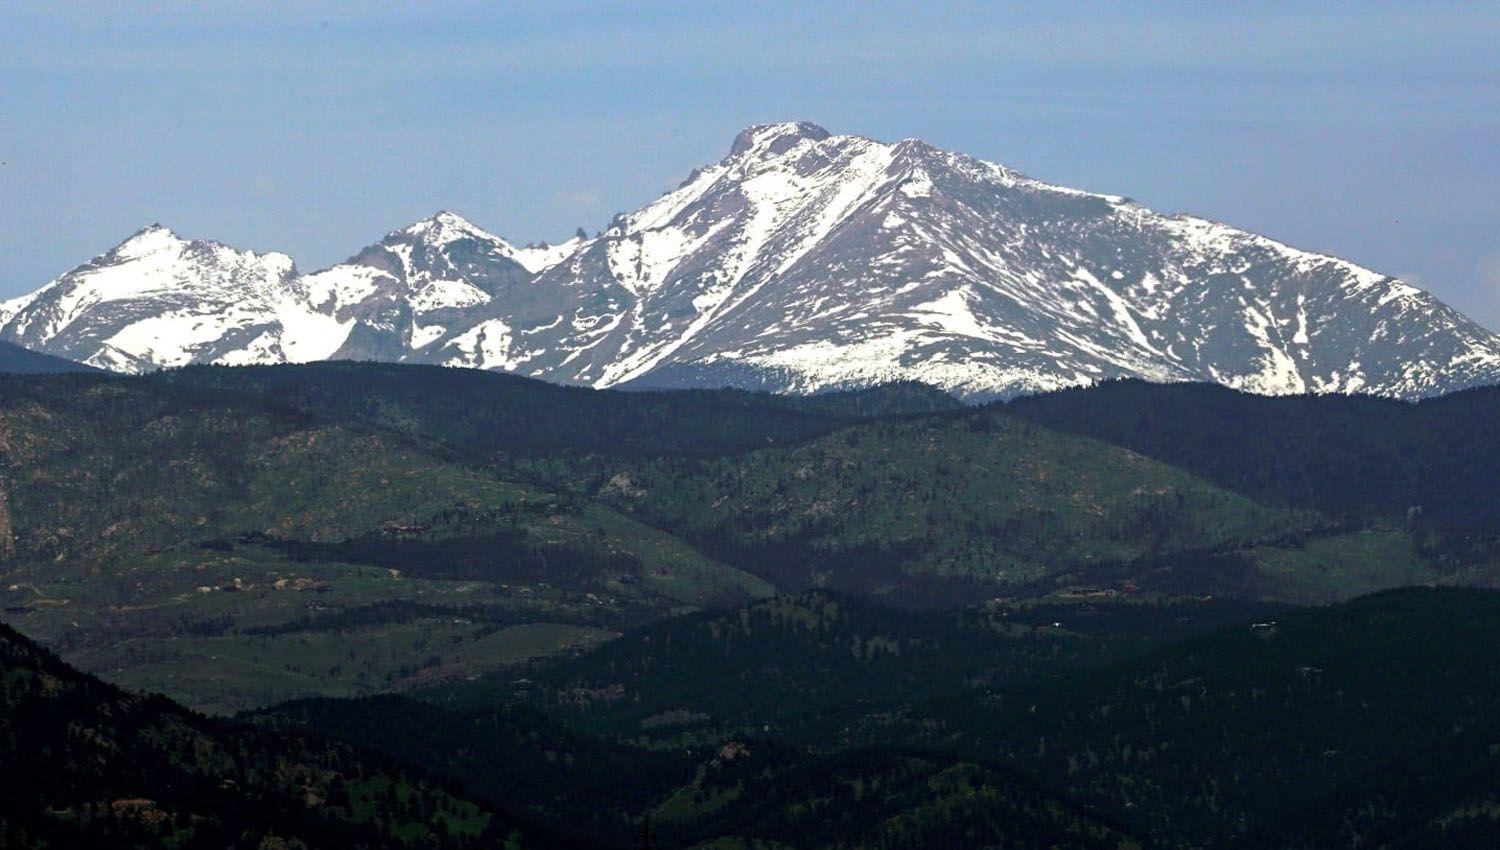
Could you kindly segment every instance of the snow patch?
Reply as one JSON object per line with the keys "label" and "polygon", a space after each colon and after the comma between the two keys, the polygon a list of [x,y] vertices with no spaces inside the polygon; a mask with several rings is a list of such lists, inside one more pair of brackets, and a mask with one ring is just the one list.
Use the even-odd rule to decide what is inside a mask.
{"label": "snow patch", "polygon": [[460,354],[444,359],[446,365],[469,366],[486,369],[501,369],[512,371],[526,358],[517,358],[512,355],[514,339],[509,325],[498,319],[490,319],[453,338],[444,348],[455,350]]}
{"label": "snow patch", "polygon": [[434,280],[417,291],[410,299],[413,310],[419,314],[441,309],[460,309],[488,303],[491,299],[489,295],[472,284],[463,281],[447,280]]}
{"label": "snow patch", "polygon": [[578,251],[588,240],[576,236],[556,245],[530,246],[512,250],[511,257],[531,274],[537,274],[562,262]]}

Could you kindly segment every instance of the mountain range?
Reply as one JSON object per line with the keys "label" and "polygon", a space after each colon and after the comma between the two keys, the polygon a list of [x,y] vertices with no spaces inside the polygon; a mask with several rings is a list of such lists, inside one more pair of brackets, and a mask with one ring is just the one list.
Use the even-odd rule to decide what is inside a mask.
{"label": "mountain range", "polygon": [[1419,289],[1390,276],[1201,218],[1156,213],[1127,198],[1050,185],[997,165],[909,139],[894,143],[831,133],[808,122],[746,128],[719,162],[694,170],[680,186],[590,237],[582,232],[561,244],[517,247],[448,211],[396,231],[332,268],[302,274],[290,257],[186,239],[156,224],[32,293],[0,304],[0,340],[104,369],[134,373],[198,363],[241,365],[347,359],[436,364],[508,371],[568,384],[668,388],[733,386],[783,392],[815,392],[915,379],[972,401],[1013,396],[1129,376],[1158,382],[1209,381],[1260,394],[1359,392],[1412,399],[1500,381],[1500,338]]}

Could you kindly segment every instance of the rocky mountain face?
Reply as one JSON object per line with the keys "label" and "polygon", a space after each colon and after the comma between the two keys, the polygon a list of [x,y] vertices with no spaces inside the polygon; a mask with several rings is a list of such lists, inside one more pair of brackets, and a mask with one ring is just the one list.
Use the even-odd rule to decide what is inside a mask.
{"label": "rocky mountain face", "polygon": [[469,366],[595,386],[731,386],[798,392],[916,379],[977,401],[1127,376],[1157,381],[1209,381],[1259,393],[1356,392],[1416,398],[1500,380],[1500,338],[1415,287],[1341,259],[1304,251],[1205,219],[1156,213],[1124,198],[1048,185],[997,165],[909,140],[891,144],[788,122],[749,128],[736,137],[728,156],[636,212],[618,216],[602,234],[553,246],[517,248],[448,212],[396,232],[332,269],[300,275],[285,255],[243,252],[153,227],[32,294],[0,305],[0,338],[105,368],[135,372],[193,362],[258,363],[347,358]]}
{"label": "rocky mountain face", "polygon": [[185,240],[158,224],[143,229],[112,250],[71,271],[31,294],[0,305],[0,338],[34,349],[115,371],[136,372],[196,362],[245,363],[269,360],[311,360],[329,356],[337,346],[329,347],[327,328],[314,326],[334,324],[297,298],[296,273],[290,256],[242,251],[214,242]]}

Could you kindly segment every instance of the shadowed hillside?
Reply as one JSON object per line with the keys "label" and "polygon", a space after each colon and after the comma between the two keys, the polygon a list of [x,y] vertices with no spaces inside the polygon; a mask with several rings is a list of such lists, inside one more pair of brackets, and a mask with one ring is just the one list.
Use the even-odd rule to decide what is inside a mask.
{"label": "shadowed hillside", "polygon": [[33,351],[5,341],[0,341],[0,372],[24,374],[41,374],[71,372],[86,372],[97,371],[92,367],[51,355]]}
{"label": "shadowed hillside", "polygon": [[0,846],[33,848],[109,847],[114,848],[402,848],[547,847],[521,838],[515,823],[419,770],[342,745],[207,720],[160,698],[131,695],[75,671],[8,628],[0,625],[0,759]]}
{"label": "shadowed hillside", "polygon": [[1316,508],[1335,515],[1359,515],[1376,512],[1404,520],[1409,517],[1442,530],[1471,529],[1490,535],[1500,534],[1500,502],[1491,497],[1500,478],[1500,388],[1481,388],[1414,403],[1360,396],[1307,396],[1271,398],[1246,394],[1211,384],[1153,384],[1124,380],[1086,389],[1018,399],[1005,408],[1045,427],[1100,439],[1182,468],[1225,487],[1271,503]]}

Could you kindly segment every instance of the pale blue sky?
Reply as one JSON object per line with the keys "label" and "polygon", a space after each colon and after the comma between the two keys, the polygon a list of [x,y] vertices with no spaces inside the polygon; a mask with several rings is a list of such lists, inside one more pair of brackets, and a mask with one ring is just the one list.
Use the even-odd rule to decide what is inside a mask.
{"label": "pale blue sky", "polygon": [[535,3],[417,4],[300,2],[275,12],[229,3],[66,4],[0,1],[0,298],[30,290],[151,222],[244,247],[288,251],[305,270],[336,262],[395,227],[448,207],[517,243],[600,229],[615,211],[635,208],[725,153],[737,129],[754,122],[797,119],[887,140],[911,136],[1006,164],[1044,180],[1133,197],[1158,209],[1201,214],[1412,279],[1492,328],[1500,329],[1500,10],[1496,4],[1073,4]]}

